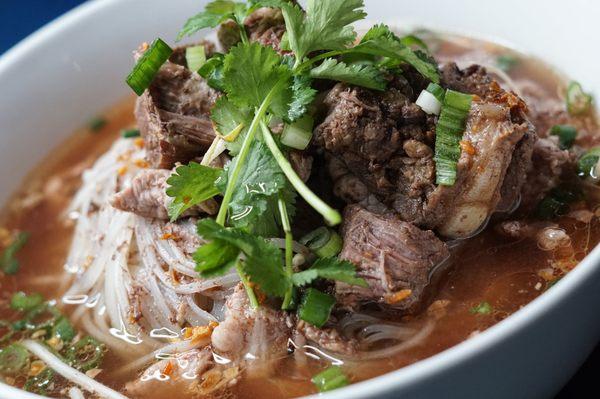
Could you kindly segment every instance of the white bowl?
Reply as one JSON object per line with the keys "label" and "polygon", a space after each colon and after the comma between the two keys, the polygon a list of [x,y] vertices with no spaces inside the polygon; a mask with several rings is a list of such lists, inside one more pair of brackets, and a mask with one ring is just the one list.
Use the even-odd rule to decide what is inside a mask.
{"label": "white bowl", "polygon": [[[41,29],[0,58],[0,188],[0,202],[4,202],[28,171],[76,128],[130,92],[122,81],[132,66],[131,52],[139,43],[160,36],[171,42],[186,18],[201,9],[206,1],[190,0],[166,1],[156,0],[97,0],[85,4]],[[483,398],[548,398],[558,391],[579,366],[600,338],[600,318],[596,307],[600,300],[600,248],[596,248],[579,266],[552,289],[510,317],[481,334],[435,356],[391,373],[320,396],[324,398]],[[595,45],[600,34],[600,2],[581,0],[562,1],[556,0],[505,0],[500,2],[425,0],[416,1],[366,0],[369,18],[373,20],[414,24],[486,38],[506,43],[544,59],[578,80],[600,97],[599,56]],[[40,397],[0,384],[0,398],[12,399]]]}

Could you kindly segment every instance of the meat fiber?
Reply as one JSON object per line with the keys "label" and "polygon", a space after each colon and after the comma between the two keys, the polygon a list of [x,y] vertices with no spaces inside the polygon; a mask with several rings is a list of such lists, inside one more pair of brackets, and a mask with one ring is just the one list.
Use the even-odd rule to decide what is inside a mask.
{"label": "meat fiber", "polygon": [[388,308],[405,311],[415,308],[421,300],[424,289],[429,282],[429,277],[434,268],[449,257],[448,247],[430,231],[424,231],[409,223],[400,220],[394,215],[383,216],[372,213],[356,205],[346,207],[342,229],[344,242],[340,257],[354,263],[357,267],[357,275],[366,280],[368,288],[353,286],[340,282],[336,282],[336,295],[341,306],[352,307],[360,304],[374,302]]}
{"label": "meat fiber", "polygon": [[[172,198],[168,197],[166,193],[167,180],[173,171],[162,169],[146,169],[139,172],[132,180],[130,185],[114,195],[111,201],[112,206],[123,211],[131,212],[144,217],[156,219],[169,220],[168,205],[172,202]],[[195,215],[201,212],[207,213],[211,215],[218,211],[218,205],[214,200],[210,199],[202,203],[189,209],[182,216],[186,216]]]}

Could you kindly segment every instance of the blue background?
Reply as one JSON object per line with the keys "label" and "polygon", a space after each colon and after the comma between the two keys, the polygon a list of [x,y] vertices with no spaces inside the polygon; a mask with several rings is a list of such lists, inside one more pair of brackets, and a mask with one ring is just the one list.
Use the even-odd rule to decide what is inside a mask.
{"label": "blue background", "polygon": [[[0,55],[20,40],[46,23],[74,7],[84,2],[79,0],[0,0]],[[600,388],[596,383],[599,377],[600,365],[600,346],[582,368],[556,399],[585,398],[600,398]],[[591,307],[597,304],[590,304]]]}

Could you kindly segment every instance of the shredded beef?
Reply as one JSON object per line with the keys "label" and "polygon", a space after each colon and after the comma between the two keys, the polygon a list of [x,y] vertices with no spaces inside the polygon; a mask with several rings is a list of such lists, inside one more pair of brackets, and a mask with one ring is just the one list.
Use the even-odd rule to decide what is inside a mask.
{"label": "shredded beef", "polygon": [[354,263],[357,267],[357,275],[365,279],[369,287],[352,286],[341,282],[336,282],[336,294],[340,305],[350,307],[365,303],[374,302],[386,307],[398,310],[411,310],[420,303],[425,286],[429,283],[429,276],[433,269],[450,255],[447,246],[430,231],[424,231],[413,225],[402,221],[393,215],[382,216],[370,212],[357,205],[353,205],[346,208],[344,215],[343,230],[344,245],[340,257]]}

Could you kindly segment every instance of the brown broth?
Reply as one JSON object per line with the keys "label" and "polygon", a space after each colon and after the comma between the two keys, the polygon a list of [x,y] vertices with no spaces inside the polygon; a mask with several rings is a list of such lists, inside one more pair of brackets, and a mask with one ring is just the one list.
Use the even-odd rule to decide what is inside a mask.
{"label": "brown broth", "polygon": [[[447,305],[438,314],[434,330],[422,343],[389,358],[347,364],[352,381],[364,380],[424,359],[461,342],[507,317],[544,292],[551,284],[543,271],[558,261],[565,270],[572,267],[592,249],[600,239],[600,224],[595,218],[588,226],[564,217],[559,223],[570,235],[574,244],[572,252],[553,253],[540,250],[532,239],[509,243],[490,228],[455,250],[453,265],[440,276],[432,302],[447,301]],[[41,292],[49,299],[59,299],[67,287],[70,279],[64,273],[63,265],[70,244],[73,225],[64,218],[63,212],[80,183],[79,178],[83,169],[90,166],[110,145],[117,136],[119,129],[131,126],[134,121],[132,113],[132,99],[127,99],[105,114],[108,123],[100,132],[80,131],[60,146],[25,179],[22,189],[13,197],[1,220],[2,226],[10,230],[29,231],[31,235],[28,244],[17,254],[22,267],[17,275],[0,277],[0,317],[11,317],[5,305],[15,291]],[[436,52],[440,60],[454,59],[492,62],[498,54],[516,54],[521,61],[510,73],[513,80],[529,80],[536,83],[545,97],[562,102],[560,94],[564,89],[564,81],[548,66],[507,49],[487,42],[457,38],[456,40],[438,42]],[[249,399],[254,397],[283,398],[299,396],[317,392],[309,378],[325,367],[325,363],[310,360],[304,368],[295,364],[291,356],[281,362],[273,376],[266,379],[242,379],[230,392],[232,397]],[[123,383],[137,375],[114,378],[110,376],[110,370],[119,367],[117,360],[109,355],[104,364],[105,371],[98,376],[99,380],[117,389],[122,388]],[[483,302],[488,302],[494,310],[489,314],[474,314],[471,309]],[[407,326],[421,324],[422,316],[401,318]],[[178,392],[179,397],[186,397],[183,392]],[[595,142],[595,137],[585,143]],[[155,397],[164,397],[162,392]],[[594,124],[594,134],[598,127]]]}

